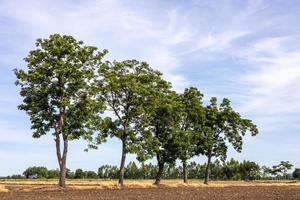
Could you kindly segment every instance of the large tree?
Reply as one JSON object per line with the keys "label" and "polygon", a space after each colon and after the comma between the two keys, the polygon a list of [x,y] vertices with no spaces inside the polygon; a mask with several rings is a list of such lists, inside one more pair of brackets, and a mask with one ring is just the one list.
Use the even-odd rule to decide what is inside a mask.
{"label": "large tree", "polygon": [[16,69],[15,72],[17,79],[16,84],[21,87],[20,95],[23,97],[23,102],[18,108],[25,111],[29,115],[32,126],[34,138],[38,138],[49,133],[53,134],[56,147],[56,152],[60,171],[59,186],[65,187],[66,169],[66,164],[68,148],[68,140],[77,139],[81,137],[88,137],[94,129],[94,125],[98,123],[100,119],[100,113],[102,112],[103,102],[94,100],[92,87],[95,74],[95,66],[100,66],[102,57],[108,52],[106,50],[102,51],[98,51],[96,47],[90,46],[85,46],[82,41],[77,41],[71,36],[55,34],[46,39],[37,39],[36,45],[36,49],[31,51],[25,59],[28,70]]}
{"label": "large tree", "polygon": [[203,122],[203,125],[198,133],[198,140],[194,140],[198,142],[198,152],[207,156],[208,160],[206,166],[205,178],[204,183],[208,185],[209,173],[210,175],[211,157],[219,157],[224,160],[225,160],[227,153],[227,144],[231,144],[236,151],[241,152],[242,148],[243,141],[243,137],[248,131],[253,137],[259,132],[256,126],[251,120],[242,118],[239,113],[233,110],[228,99],[224,98],[220,105],[217,104],[217,98],[212,97],[209,105],[205,109],[205,116],[200,118]]}
{"label": "large tree", "polygon": [[181,115],[180,110],[181,109],[180,104],[178,100],[178,94],[166,88],[165,90],[161,90],[157,96],[154,103],[149,116],[149,122],[145,128],[142,132],[141,141],[142,139],[141,146],[144,158],[150,159],[148,158],[156,157],[157,161],[158,169],[155,179],[155,183],[157,186],[160,182],[164,170],[165,164],[174,164],[178,156],[180,148],[179,147],[180,143],[178,142],[183,138],[180,138],[180,119]]}
{"label": "large tree", "polygon": [[107,113],[111,114],[113,117],[107,117],[103,122],[100,128],[101,132],[121,140],[122,146],[121,161],[119,175],[119,185],[123,186],[125,163],[127,153],[137,153],[138,149],[138,137],[139,131],[147,122],[147,117],[145,117],[151,108],[154,101],[154,97],[157,90],[165,85],[169,84],[161,78],[162,74],[161,73],[150,68],[147,63],[134,60],[127,60],[125,61],[108,63],[99,68],[100,77],[97,84],[99,93],[99,99],[105,99],[107,109]]}

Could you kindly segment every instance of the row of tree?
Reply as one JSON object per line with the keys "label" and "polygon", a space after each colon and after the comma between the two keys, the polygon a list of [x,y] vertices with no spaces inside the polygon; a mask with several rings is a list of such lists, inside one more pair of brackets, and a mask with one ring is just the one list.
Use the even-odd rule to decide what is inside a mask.
{"label": "row of tree", "polygon": [[57,157],[59,165],[59,185],[64,188],[67,171],[67,165],[68,141],[83,138],[89,142],[88,148],[95,148],[109,137],[116,137],[121,141],[122,147],[121,161],[119,169],[119,184],[123,186],[126,156],[129,153],[136,154],[139,161],[143,162],[152,158],[156,158],[158,165],[155,177],[155,184],[159,184],[166,165],[172,165],[178,160],[182,162],[183,179],[186,183],[188,176],[187,170],[188,160],[193,157],[202,155],[207,157],[207,162],[205,170],[205,181],[207,185],[211,168],[211,158],[216,157],[222,160],[226,159],[228,145],[231,144],[236,151],[241,152],[243,142],[242,138],[247,132],[253,136],[258,133],[256,125],[250,120],[241,117],[239,113],[233,110],[228,99],[223,99],[219,104],[216,97],[212,97],[207,105],[202,104],[203,94],[195,87],[186,88],[183,93],[178,93],[173,90],[171,84],[163,79],[161,73],[152,69],[147,63],[134,60],[117,61],[111,62],[102,60],[108,50],[99,51],[96,47],[84,45],[82,41],[77,41],[71,36],[55,34],[46,39],[38,39],[36,43],[36,49],[31,51],[25,59],[28,69],[15,69],[17,79],[16,83],[21,89],[20,94],[23,98],[23,103],[18,107],[29,115],[33,132],[33,137],[38,138],[49,133],[54,136]]}
{"label": "row of tree", "polygon": [[[288,171],[294,166],[287,161],[282,161],[277,165],[270,167],[262,166],[261,168],[257,163],[250,161],[244,161],[242,162],[232,159],[226,162],[222,162],[218,160],[211,163],[211,178],[217,180],[247,180],[270,179],[290,179],[292,178],[299,179],[300,171],[297,167],[291,175]],[[67,168],[66,178],[70,179],[117,179],[119,175],[119,170],[117,166],[107,165],[103,165],[98,168],[98,172],[90,171],[83,171],[82,169],[78,169],[73,172]],[[124,177],[130,179],[151,179],[155,178],[158,167],[157,165],[141,163],[141,165],[138,165],[134,162],[130,162],[125,168]],[[15,175],[7,178],[45,178],[50,179],[55,178],[59,178],[59,169],[49,170],[45,167],[28,167],[23,173],[24,176],[19,175]],[[190,179],[205,179],[205,174],[206,164],[198,164],[195,162],[191,162],[186,166],[187,176]],[[170,164],[163,169],[162,178],[169,179],[177,179],[182,177],[183,171],[182,166],[178,166]]]}

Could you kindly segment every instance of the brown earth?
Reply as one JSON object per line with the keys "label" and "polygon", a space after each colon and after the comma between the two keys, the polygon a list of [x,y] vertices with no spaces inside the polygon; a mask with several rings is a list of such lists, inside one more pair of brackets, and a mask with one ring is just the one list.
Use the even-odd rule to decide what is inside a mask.
{"label": "brown earth", "polygon": [[11,190],[7,192],[0,192],[0,199],[7,200],[54,200],[65,199],[88,200],[97,199],[101,200],[108,199],[120,199],[129,200],[140,199],[144,200],[165,199],[197,199],[202,200],[206,199],[213,200],[287,200],[300,200],[300,187],[296,186],[231,186],[227,187],[176,187],[141,188],[110,189],[87,189],[83,190],[75,189],[67,189],[63,190],[59,189],[53,190],[43,190],[43,188],[39,191],[37,187],[34,191],[29,191]]}
{"label": "brown earth", "polygon": [[181,180],[163,180],[161,186],[157,187],[152,184],[154,180],[126,180],[124,189],[118,188],[117,181],[113,180],[67,180],[68,189],[60,189],[57,185],[57,180],[0,180],[0,200],[49,200],[72,199],[78,200],[107,199],[122,199],[126,200],[131,199],[137,200],[138,199],[146,200],[163,199],[172,199],[229,200],[300,200],[300,182],[296,181],[220,181],[212,181],[208,186],[201,183],[201,180],[190,180],[188,184],[183,184]]}

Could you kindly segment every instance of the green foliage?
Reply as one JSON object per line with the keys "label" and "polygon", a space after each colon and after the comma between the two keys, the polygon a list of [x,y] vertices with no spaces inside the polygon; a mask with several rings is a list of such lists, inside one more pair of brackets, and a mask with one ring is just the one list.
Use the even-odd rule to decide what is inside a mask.
{"label": "green foliage", "polygon": [[66,178],[71,179],[73,179],[75,175],[75,173],[71,171],[71,170],[67,168],[66,171]]}
{"label": "green foliage", "polygon": [[97,173],[93,171],[86,171],[85,173],[85,177],[83,178],[92,179],[97,179],[98,177]]}
{"label": "green foliage", "polygon": [[50,169],[52,170],[48,170],[47,174],[47,178],[49,179],[58,178],[59,176],[59,170],[57,169]]}
{"label": "green foliage", "polygon": [[83,179],[85,176],[85,172],[81,169],[76,169],[74,176],[75,179]]}
{"label": "green foliage", "polygon": [[288,174],[288,170],[289,170],[294,166],[288,161],[282,161],[277,165],[272,166],[272,168],[270,172],[271,174],[272,175],[276,177],[283,177],[287,178]]}
{"label": "green foliage", "polygon": [[[123,177],[130,178],[139,178],[154,177],[156,170],[163,178],[177,178],[188,170],[188,177],[201,177],[206,173],[206,181],[211,167],[211,177],[217,179],[254,179],[259,177],[259,167],[256,163],[248,161],[241,163],[232,159],[225,163],[229,143],[236,151],[241,152],[243,143],[243,137],[247,132],[254,136],[259,133],[257,127],[251,120],[243,118],[232,108],[228,99],[224,98],[219,105],[216,97],[211,97],[209,105],[204,106],[202,101],[203,95],[196,87],[186,88],[183,93],[178,94],[172,90],[171,84],[164,80],[161,73],[152,69],[147,63],[134,60],[107,62],[102,62],[103,57],[108,51],[98,51],[96,47],[84,45],[82,41],[77,41],[71,36],[55,34],[46,39],[38,39],[36,43],[36,49],[31,51],[25,59],[28,70],[18,69],[14,70],[17,77],[16,84],[20,86],[23,102],[18,108],[25,111],[29,115],[33,132],[33,137],[38,138],[46,134],[50,133],[55,137],[57,156],[61,173],[57,170],[47,170],[34,175],[31,169],[26,172],[26,177],[33,176],[49,178],[60,176],[60,184],[64,174],[69,178],[120,178],[119,184],[123,184]],[[98,169],[98,173],[77,169],[75,173],[65,168],[69,140],[83,138],[89,141],[89,148],[97,148],[98,144],[105,142],[107,136],[119,138],[122,143],[122,156],[120,170],[115,166],[104,165]],[[293,166],[287,162],[283,162],[269,170],[266,167],[264,173],[274,176],[288,176],[287,171]],[[142,163],[141,168],[131,161],[127,166],[124,174],[125,161],[127,152],[136,154],[138,160],[143,162],[148,159],[156,157],[158,166]],[[197,155],[204,155],[208,157],[207,167],[192,162],[188,164],[187,160]],[[176,159],[182,160],[183,167],[175,167]],[[221,164],[219,160],[211,164],[211,157],[216,157],[225,162]],[[104,111],[111,117],[101,118]]]}
{"label": "green foliage", "polygon": [[98,177],[100,178],[109,179],[107,178],[112,179],[117,179],[119,176],[119,168],[116,166],[106,165],[102,165],[104,166],[99,167],[98,172]]}
{"label": "green foliage", "polygon": [[48,39],[37,39],[36,45],[36,49],[29,52],[29,54],[25,59],[28,70],[19,69],[15,69],[15,74],[17,78],[16,85],[21,87],[20,95],[22,96],[23,102],[18,108],[25,111],[29,115],[34,138],[38,138],[50,132],[55,137],[57,158],[59,163],[60,175],[59,185],[65,188],[66,167],[66,163],[68,148],[68,141],[82,137],[90,141],[92,140],[92,135],[99,125],[101,121],[100,115],[103,111],[103,101],[95,100],[95,75],[96,67],[102,64],[101,58],[108,52],[106,50],[102,51],[98,51],[96,47],[90,46],[84,46],[82,41],[77,41],[71,36],[55,34],[50,35]]}
{"label": "green foliage", "polygon": [[[292,177],[299,180],[300,174],[300,169],[296,168],[291,175],[286,172],[284,176],[281,172],[276,174],[272,174],[272,168],[264,166],[260,167],[256,162],[245,160],[241,162],[232,158],[225,162],[220,162],[220,160],[216,160],[211,163],[211,178],[215,180],[244,180],[275,179],[289,179]],[[119,176],[119,169],[117,166],[107,165],[99,166],[98,173],[91,171],[85,171],[81,169],[75,170],[75,173],[68,169],[67,172],[67,178],[74,179],[94,179],[98,178],[103,179],[117,179]],[[155,178],[159,166],[149,163],[143,163],[138,164],[134,162],[130,162],[126,167],[125,176],[128,179],[151,179]],[[48,170],[44,167],[35,167],[30,167],[23,172],[24,176],[20,175],[14,175],[6,178],[16,179],[29,178],[47,178],[49,179],[58,177],[58,170],[54,169]],[[200,164],[193,161],[187,164],[188,178],[191,179],[201,179],[205,178],[206,163]],[[162,174],[162,178],[167,179],[174,179],[181,178],[183,170],[182,166],[177,166],[174,164],[170,164],[166,163]],[[289,162],[285,161],[275,166],[290,164]],[[281,171],[287,170],[285,169]]]}
{"label": "green foliage", "polygon": [[164,165],[164,163],[174,163],[178,157],[179,153],[180,137],[179,128],[180,112],[180,104],[178,100],[178,95],[174,92],[166,88],[165,91],[161,90],[152,109],[149,113],[148,119],[149,123],[145,130],[143,130],[141,139],[142,141],[141,145],[143,152],[144,158],[153,158],[155,155],[159,164]]}
{"label": "green foliage", "polygon": [[161,87],[161,85],[167,85],[169,84],[161,79],[161,73],[150,68],[147,63],[134,60],[127,60],[122,62],[118,62],[108,63],[99,68],[99,73],[103,78],[99,80],[98,85],[99,94],[105,101],[107,107],[107,111],[111,112],[115,117],[115,119],[107,118],[103,121],[101,128],[101,132],[118,138],[125,143],[126,149],[126,153],[136,153],[137,149],[136,145],[137,141],[137,134],[140,127],[144,126],[145,120],[144,116],[150,108],[153,103],[155,93],[157,88]]}
{"label": "green foliage", "polygon": [[178,151],[177,153],[180,160],[185,161],[189,159],[195,155],[195,147],[193,142],[196,132],[201,128],[202,120],[202,116],[204,113],[202,102],[203,94],[196,88],[192,87],[187,89],[181,94],[179,94],[177,101],[179,101],[179,109],[176,111],[179,115],[178,123],[179,125],[178,130],[173,132],[173,134],[177,134],[177,138],[175,146],[176,146]]}
{"label": "green foliage", "polygon": [[299,168],[295,168],[295,169],[292,174],[293,178],[296,179],[300,179],[300,169]]}
{"label": "green foliage", "polygon": [[250,161],[243,161],[243,163],[241,163],[239,169],[241,176],[243,180],[251,180],[258,179],[260,176],[260,168],[258,164],[254,162]]}
{"label": "green foliage", "polygon": [[226,142],[230,143],[236,151],[241,152],[243,143],[242,138],[249,130],[252,136],[255,136],[258,132],[257,128],[255,124],[253,124],[251,120],[242,118],[239,113],[233,110],[228,99],[224,99],[220,105],[217,104],[217,99],[213,96],[210,101],[210,105],[207,106],[205,110],[205,117],[203,120],[204,124],[202,128],[199,132],[199,137],[200,143],[205,145],[199,145],[198,153],[204,152],[203,153],[208,156],[214,156],[219,157],[223,160],[227,159],[226,158],[227,152],[227,146]]}
{"label": "green foliage", "polygon": [[21,87],[20,95],[23,97],[23,104],[19,105],[19,109],[26,111],[30,118],[32,124],[31,128],[34,130],[33,137],[37,138],[50,132],[53,133],[58,132],[68,139],[73,139],[90,134],[91,127],[99,118],[99,114],[102,110],[102,102],[93,101],[92,96],[92,86],[91,82],[95,75],[94,73],[95,67],[101,64],[101,58],[106,54],[106,50],[98,52],[96,47],[90,46],[83,46],[83,41],[77,41],[71,36],[54,34],[50,35],[49,39],[38,39],[36,43],[36,49],[31,51],[25,59],[28,70],[19,69],[15,69],[15,73],[17,78],[16,84]]}
{"label": "green foliage", "polygon": [[47,168],[45,167],[37,167],[33,166],[35,167],[30,167],[26,169],[23,173],[23,175],[27,178],[47,178],[48,172]]}

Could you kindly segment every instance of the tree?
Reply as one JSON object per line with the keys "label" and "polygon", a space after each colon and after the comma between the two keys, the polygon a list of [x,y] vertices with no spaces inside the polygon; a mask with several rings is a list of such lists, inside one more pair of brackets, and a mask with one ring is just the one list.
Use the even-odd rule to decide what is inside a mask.
{"label": "tree", "polygon": [[153,101],[153,95],[160,86],[161,85],[167,84],[161,77],[161,73],[150,68],[147,63],[134,60],[125,60],[127,61],[108,63],[99,69],[99,74],[104,78],[100,78],[98,82],[99,99],[105,99],[108,112],[112,114],[114,118],[107,117],[103,122],[101,128],[101,132],[121,140],[122,146],[122,150],[119,174],[119,184],[122,188],[124,179],[125,163],[127,153],[137,153],[138,145],[138,141],[137,136],[139,132],[138,130],[146,123],[144,115],[148,113],[148,107],[150,107]]}
{"label": "tree", "polygon": [[47,178],[48,170],[46,167],[39,167],[33,166],[35,167],[30,167],[26,169],[23,173],[23,175],[27,178]]}
{"label": "tree", "polygon": [[295,168],[295,169],[292,174],[293,178],[296,179],[300,179],[300,169],[299,168]]}
{"label": "tree", "polygon": [[59,176],[59,170],[57,169],[51,169],[53,170],[48,170],[47,177],[49,179],[58,178]]}
{"label": "tree", "polygon": [[262,166],[261,169],[261,174],[263,178],[268,178],[272,173],[272,169],[271,168],[266,166]]}
{"label": "tree", "polygon": [[179,148],[178,141],[181,139],[179,134],[175,132],[180,131],[179,127],[180,113],[180,105],[178,100],[178,96],[175,92],[170,90],[167,86],[166,88],[159,91],[155,100],[153,108],[151,110],[149,117],[149,123],[142,132],[141,141],[142,139],[141,148],[143,151],[143,155],[147,158],[151,158],[156,156],[158,166],[158,170],[156,175],[154,184],[158,185],[163,174],[165,163],[171,164],[175,162],[178,156],[178,152]]}
{"label": "tree", "polygon": [[206,167],[205,178],[204,183],[208,184],[209,177],[211,165],[211,157],[219,157],[223,160],[225,160],[227,153],[227,146],[226,142],[232,145],[236,151],[241,152],[243,143],[242,139],[244,135],[249,131],[253,137],[258,133],[258,131],[256,126],[251,120],[242,118],[239,113],[233,110],[228,99],[224,98],[220,105],[217,104],[217,98],[212,97],[210,101],[210,105],[205,108],[205,116],[203,120],[203,125],[200,129],[198,133],[198,140],[197,138],[198,147],[197,151],[199,154],[204,153],[208,159]]}
{"label": "tree", "polygon": [[180,109],[179,130],[174,133],[179,133],[177,142],[178,152],[178,158],[182,161],[183,169],[183,179],[184,183],[187,183],[187,160],[194,156],[195,152],[193,148],[192,142],[194,133],[198,126],[201,121],[199,121],[199,114],[202,115],[202,102],[203,94],[196,88],[193,87],[185,89],[184,93],[179,95]]}
{"label": "tree", "polygon": [[243,180],[253,180],[259,177],[260,168],[258,164],[254,162],[250,161],[243,161],[240,165],[239,170],[241,174]]}
{"label": "tree", "polygon": [[77,179],[81,179],[85,178],[85,172],[81,169],[76,169],[75,171],[74,178]]}
{"label": "tree", "polygon": [[282,161],[277,165],[272,166],[272,175],[275,176],[283,178],[287,178],[288,174],[288,170],[289,170],[294,166],[288,161]]}
{"label": "tree", "polygon": [[139,178],[140,174],[139,173],[139,169],[135,162],[130,162],[126,167],[125,175],[123,175],[127,178],[131,179],[135,179]]}
{"label": "tree", "polygon": [[240,165],[239,161],[235,160],[233,158],[231,159],[223,164],[223,170],[224,178],[228,180],[237,180],[241,178],[241,176],[239,172],[240,172]]}
{"label": "tree", "polygon": [[82,41],[77,41],[71,36],[55,34],[50,36],[49,39],[37,39],[36,45],[36,49],[29,52],[29,55],[24,59],[27,63],[28,70],[15,69],[15,73],[17,77],[16,84],[21,87],[20,95],[23,97],[23,103],[18,108],[25,111],[29,115],[32,126],[34,138],[38,138],[49,133],[53,135],[55,140],[57,157],[60,171],[59,182],[59,186],[65,187],[66,169],[66,164],[68,148],[68,141],[74,139],[79,139],[81,136],[86,137],[90,137],[95,124],[98,123],[103,103],[100,101],[94,101],[92,91],[95,66],[100,66],[102,57],[108,52],[106,50],[98,52],[96,47],[88,46],[84,46]]}
{"label": "tree", "polygon": [[85,173],[85,177],[83,178],[93,179],[97,179],[98,177],[96,172],[92,171],[86,171]]}

